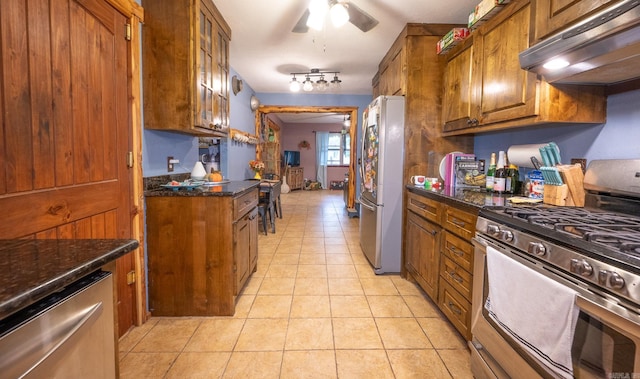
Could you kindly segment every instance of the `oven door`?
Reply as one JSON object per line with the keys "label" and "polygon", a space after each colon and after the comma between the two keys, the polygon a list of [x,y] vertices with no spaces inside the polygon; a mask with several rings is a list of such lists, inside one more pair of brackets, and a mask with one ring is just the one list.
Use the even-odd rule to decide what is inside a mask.
{"label": "oven door", "polygon": [[[486,250],[489,245],[514,261],[551,279],[577,292],[576,301],[579,313],[571,346],[571,358],[573,365],[573,376],[579,378],[632,378],[633,374],[640,372],[640,315],[620,305],[606,295],[590,291],[572,278],[558,274],[548,267],[496,241],[477,235],[473,241],[475,247],[474,268],[474,282],[472,308],[472,330],[473,338],[470,343],[472,372],[476,378],[540,378],[555,378],[560,376],[526,350],[508,333],[503,330],[489,315],[485,305],[489,291]],[[551,316],[541,311],[539,316],[546,317]]]}

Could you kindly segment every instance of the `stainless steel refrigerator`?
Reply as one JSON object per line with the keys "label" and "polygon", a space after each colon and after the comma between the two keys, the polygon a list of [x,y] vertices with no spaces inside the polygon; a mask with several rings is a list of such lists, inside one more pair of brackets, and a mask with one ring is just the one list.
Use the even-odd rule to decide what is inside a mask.
{"label": "stainless steel refrigerator", "polygon": [[377,274],[400,272],[401,260],[402,210],[404,144],[404,96],[380,96],[374,100],[363,113],[360,168],[361,181],[359,198],[360,204],[360,246]]}

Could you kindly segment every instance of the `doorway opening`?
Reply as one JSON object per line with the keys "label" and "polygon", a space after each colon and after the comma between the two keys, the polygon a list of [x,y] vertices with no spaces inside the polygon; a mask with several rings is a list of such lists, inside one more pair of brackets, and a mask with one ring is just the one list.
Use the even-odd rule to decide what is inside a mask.
{"label": "doorway opening", "polygon": [[[261,136],[268,134],[266,123],[267,122],[263,122],[266,115],[274,113],[335,113],[345,115],[350,121],[349,129],[350,143],[349,179],[348,182],[346,207],[350,213],[355,211],[356,163],[357,155],[356,148],[358,111],[358,107],[338,106],[333,107],[327,106],[268,106],[262,105],[256,110],[255,127],[256,135]],[[263,143],[257,145],[257,158],[260,159],[264,149]]]}

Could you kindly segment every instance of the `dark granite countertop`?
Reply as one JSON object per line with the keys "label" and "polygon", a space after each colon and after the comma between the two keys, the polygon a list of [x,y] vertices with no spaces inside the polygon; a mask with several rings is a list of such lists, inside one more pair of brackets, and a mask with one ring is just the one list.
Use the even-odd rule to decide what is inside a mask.
{"label": "dark granite countertop", "polygon": [[509,205],[508,198],[514,196],[509,194],[498,194],[487,192],[483,189],[479,188],[459,188],[445,187],[441,189],[433,189],[427,190],[422,187],[418,187],[414,185],[406,185],[406,188],[411,192],[430,198],[448,203],[455,206],[471,208],[479,209],[486,206],[502,206]]}
{"label": "dark granite countertop", "polygon": [[145,188],[144,195],[148,197],[187,196],[234,196],[258,186],[261,182],[258,180],[228,181],[219,185],[203,185],[192,188],[166,188],[161,186],[168,183],[172,180],[181,180],[166,176],[160,176],[162,177],[145,178]]}
{"label": "dark granite countertop", "polygon": [[0,240],[0,320],[21,309],[30,305],[47,296],[60,290],[86,275],[97,270],[106,264],[137,248],[139,243],[135,240],[93,239],[67,240]]}

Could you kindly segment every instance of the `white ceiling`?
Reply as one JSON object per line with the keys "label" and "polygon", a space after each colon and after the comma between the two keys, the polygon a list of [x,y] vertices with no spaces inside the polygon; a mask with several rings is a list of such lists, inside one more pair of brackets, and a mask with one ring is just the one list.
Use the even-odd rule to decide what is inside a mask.
{"label": "white ceiling", "polygon": [[309,0],[212,0],[232,29],[230,52],[230,64],[240,77],[257,92],[274,93],[289,92],[288,85],[291,78],[290,72],[307,72],[313,68],[341,71],[339,75],[342,82],[339,94],[371,94],[371,81],[377,70],[379,63],[405,25],[410,22],[423,23],[453,23],[466,24],[470,12],[480,0],[456,0],[446,1],[424,0],[351,0],[354,4],[378,20],[379,24],[366,33],[349,23],[339,29],[334,28],[329,22],[322,32],[310,31],[304,34],[290,32],[308,6]]}

